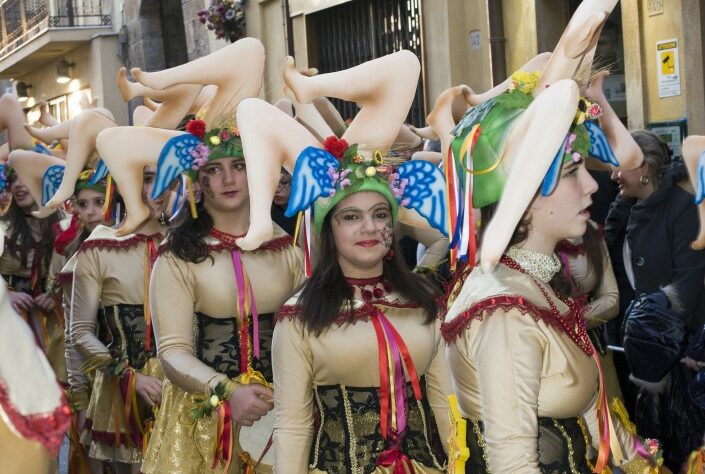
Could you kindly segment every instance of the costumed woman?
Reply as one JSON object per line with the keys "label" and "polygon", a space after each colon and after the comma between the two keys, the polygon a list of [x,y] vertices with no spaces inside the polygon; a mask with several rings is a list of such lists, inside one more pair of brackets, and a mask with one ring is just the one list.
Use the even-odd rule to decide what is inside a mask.
{"label": "costumed woman", "polygon": [[82,368],[94,381],[81,441],[89,447],[88,454],[92,460],[114,462],[117,472],[138,473],[142,461],[143,443],[151,407],[160,404],[162,373],[155,355],[156,351],[149,315],[148,288],[151,269],[164,233],[162,221],[165,199],[149,200],[154,175],[153,170],[146,169],[141,198],[150,211],[150,217],[137,233],[117,238],[114,229],[99,225],[81,245],[77,255],[74,272],[70,312],[71,330],[71,341],[85,361]]}
{"label": "costumed woman", "polygon": [[[255,98],[244,102],[238,107],[250,185],[271,199],[275,187],[251,171],[258,165],[265,169],[294,168],[292,193],[287,213],[304,212],[306,221],[313,204],[313,222],[319,237],[316,266],[299,293],[280,309],[275,327],[272,353],[276,419],[273,441],[275,471],[283,473],[324,472],[444,472],[446,462],[443,444],[449,430],[446,396],[450,387],[442,351],[434,289],[406,268],[393,234],[400,204],[416,210],[438,228],[444,229],[443,174],[431,163],[410,161],[395,167],[385,164],[382,155],[391,145],[412,102],[420,68],[418,59],[406,50],[343,71],[305,78],[294,69],[292,57],[285,64],[285,82],[300,103],[322,95],[359,102],[361,110],[341,138],[328,137],[323,144],[309,131],[273,107]],[[251,215],[257,215],[257,206],[269,207],[267,202],[252,200]]]}
{"label": "costumed woman", "polygon": [[[0,272],[7,281],[10,301],[14,308],[27,319],[38,343],[45,351],[61,382],[66,382],[66,373],[63,349],[63,318],[60,313],[60,307],[46,288],[49,266],[56,229],[60,219],[59,212],[45,213],[33,196],[42,192],[30,192],[30,187],[40,187],[42,172],[54,166],[60,166],[63,160],[48,155],[36,153],[36,159],[23,165],[18,163],[16,169],[11,166],[5,170],[7,183],[12,197],[12,202],[7,213],[0,218],[0,223],[4,236],[4,250],[0,259]],[[32,177],[38,173],[39,182],[35,183]],[[18,150],[12,153],[30,153],[23,150]],[[26,183],[19,175],[26,177]]]}
{"label": "costumed woman", "polygon": [[[599,358],[588,337],[584,315],[587,310],[584,300],[572,298],[569,282],[565,281],[555,249],[560,240],[583,236],[587,226],[591,196],[598,186],[584,167],[588,154],[614,166],[639,166],[642,155],[632,153],[627,131],[609,125],[603,133],[596,122],[602,112],[599,106],[579,97],[579,87],[572,79],[574,72],[591,60],[604,17],[594,14],[599,2],[583,1],[541,74],[524,72],[513,75],[508,90],[469,110],[454,133],[453,148],[468,140],[469,152],[455,155],[472,173],[472,203],[497,204],[489,215],[480,245],[480,265],[469,274],[446,315],[442,333],[448,344],[446,352],[461,413],[467,423],[467,443],[471,453],[465,472],[563,472],[598,473],[611,466],[630,472],[644,472],[662,462],[645,449],[626,418],[610,415]],[[567,46],[579,43],[587,47],[580,55],[566,53]],[[449,159],[446,171],[457,163]],[[615,137],[619,146],[609,148]],[[585,21],[594,26],[586,29]]]}
{"label": "costumed woman", "polygon": [[[151,292],[151,300],[160,360],[165,373],[164,397],[142,469],[146,473],[254,472],[271,472],[266,443],[270,435],[272,401],[270,352],[273,314],[303,280],[303,264],[301,252],[284,231],[276,226],[273,238],[253,251],[244,252],[235,243],[236,238],[247,231],[249,223],[249,197],[242,146],[235,123],[234,107],[244,98],[255,96],[260,88],[265,53],[260,42],[249,38],[237,42],[222,50],[183,66],[154,74],[140,74],[140,81],[163,80],[168,83],[220,82],[215,98],[222,91],[230,90],[231,96],[219,98],[231,107],[223,109],[221,116],[191,120],[186,125],[186,131],[167,141],[159,157],[156,194],[162,193],[181,172],[187,182],[197,181],[201,190],[199,202],[183,209],[181,219],[169,233],[154,267]],[[227,79],[212,77],[212,61],[223,61],[221,54],[232,54],[232,61],[249,65],[234,75],[229,70]]]}

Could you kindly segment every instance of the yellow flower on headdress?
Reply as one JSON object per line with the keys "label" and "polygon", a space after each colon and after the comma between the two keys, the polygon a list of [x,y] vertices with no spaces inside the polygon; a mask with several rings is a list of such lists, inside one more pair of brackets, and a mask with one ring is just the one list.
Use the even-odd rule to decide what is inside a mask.
{"label": "yellow flower on headdress", "polygon": [[90,179],[94,171],[93,169],[86,169],[80,173],[79,178],[80,181],[84,181]]}
{"label": "yellow flower on headdress", "polygon": [[203,120],[208,110],[208,107],[203,107],[196,113],[195,118],[198,120]]}
{"label": "yellow flower on headdress", "polygon": [[530,72],[520,70],[513,73],[511,77],[512,81],[509,87],[509,90],[519,89],[522,92],[526,94],[531,94],[536,89],[541,73],[540,71]]}
{"label": "yellow flower on headdress", "polygon": [[221,141],[219,137],[215,135],[210,137],[210,141],[212,145],[217,146],[221,143]]}

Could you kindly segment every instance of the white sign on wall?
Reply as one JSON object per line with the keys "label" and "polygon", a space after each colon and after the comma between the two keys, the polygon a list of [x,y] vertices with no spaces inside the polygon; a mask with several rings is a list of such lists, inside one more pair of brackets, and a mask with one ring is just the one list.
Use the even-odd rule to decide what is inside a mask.
{"label": "white sign on wall", "polygon": [[678,43],[677,39],[670,39],[667,40],[656,42],[657,65],[658,89],[660,98],[672,97],[681,95],[681,80],[679,66],[679,58]]}
{"label": "white sign on wall", "polygon": [[480,49],[481,47],[481,34],[479,30],[474,30],[470,32],[470,41],[471,49]]}

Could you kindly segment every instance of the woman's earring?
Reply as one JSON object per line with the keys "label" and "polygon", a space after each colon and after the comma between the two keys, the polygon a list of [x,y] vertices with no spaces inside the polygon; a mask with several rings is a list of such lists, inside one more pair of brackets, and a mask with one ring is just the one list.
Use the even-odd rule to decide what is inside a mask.
{"label": "woman's earring", "polygon": [[642,185],[647,185],[650,181],[649,177],[646,175],[642,175],[639,180]]}
{"label": "woman's earring", "polygon": [[167,226],[169,223],[169,219],[165,213],[163,212],[161,212],[158,221],[159,219],[159,223],[163,226]]}
{"label": "woman's earring", "polygon": [[394,256],[394,253],[392,249],[390,248],[386,254],[385,254],[384,258],[387,260],[392,260]]}

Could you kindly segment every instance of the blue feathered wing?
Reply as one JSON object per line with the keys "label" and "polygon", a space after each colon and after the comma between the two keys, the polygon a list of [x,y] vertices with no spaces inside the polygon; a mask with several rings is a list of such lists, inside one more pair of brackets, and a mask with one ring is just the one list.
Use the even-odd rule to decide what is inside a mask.
{"label": "blue feathered wing", "polygon": [[699,158],[697,165],[695,180],[696,193],[695,200],[695,204],[698,205],[705,199],[705,151]]}
{"label": "blue feathered wing", "polygon": [[444,176],[441,170],[430,162],[419,160],[411,160],[398,166],[397,170],[400,181],[407,178],[408,182],[404,192],[403,198],[410,201],[404,206],[415,210],[428,221],[431,226],[437,229],[447,237],[446,189]]}
{"label": "blue feathered wing", "polygon": [[88,186],[94,186],[108,175],[109,171],[105,162],[101,159],[98,164],[95,170],[88,183]]}
{"label": "blue feathered wing", "polygon": [[340,165],[338,161],[333,155],[322,149],[310,146],[304,149],[298,157],[292,177],[292,185],[290,199],[285,214],[288,218],[306,209],[317,199],[322,196],[328,196],[334,185],[328,171],[332,167],[337,170]]}
{"label": "blue feathered wing", "polygon": [[570,136],[566,136],[554,158],[546,174],[542,183],[541,192],[541,196],[548,196],[554,191],[560,177],[560,174],[564,158],[566,146]]}
{"label": "blue feathered wing", "polygon": [[41,204],[43,206],[54,196],[60,185],[64,175],[65,165],[51,165],[45,172],[42,179],[42,193]]}
{"label": "blue feathered wing", "polygon": [[601,161],[616,167],[618,167],[620,164],[610,145],[604,132],[600,126],[594,121],[586,120],[584,124],[589,133],[590,145],[589,154],[597,158]]}
{"label": "blue feathered wing", "polygon": [[186,133],[169,139],[161,150],[155,175],[155,180],[151,195],[151,199],[156,199],[167,190],[173,181],[183,172],[191,169],[193,162],[193,158],[191,152],[202,142],[192,134]]}

